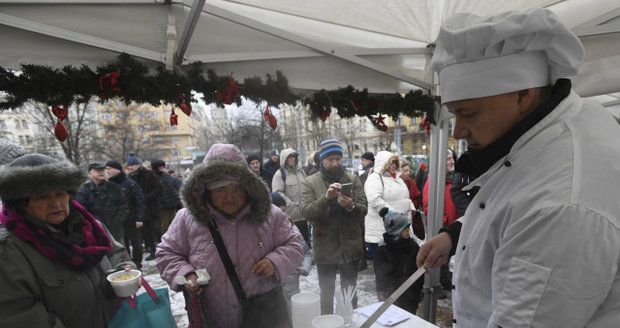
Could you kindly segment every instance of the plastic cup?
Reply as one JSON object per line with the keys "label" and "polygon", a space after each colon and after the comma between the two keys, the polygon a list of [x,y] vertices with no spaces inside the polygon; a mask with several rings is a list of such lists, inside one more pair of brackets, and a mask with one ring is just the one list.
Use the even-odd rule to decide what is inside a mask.
{"label": "plastic cup", "polygon": [[313,319],[312,324],[313,324],[313,328],[340,328],[344,327],[344,319],[341,317],[337,315],[331,314],[327,314],[329,315],[322,315],[317,317]]}
{"label": "plastic cup", "polygon": [[140,282],[140,278],[142,274],[140,271],[136,270],[125,271],[123,270],[111,274],[107,276],[107,279],[110,283],[115,293],[119,297],[129,297],[135,294],[141,286]]}
{"label": "plastic cup", "polygon": [[316,317],[320,315],[320,295],[310,292],[303,292],[293,295],[291,298],[291,310],[292,314],[293,328],[312,328],[312,320]]}

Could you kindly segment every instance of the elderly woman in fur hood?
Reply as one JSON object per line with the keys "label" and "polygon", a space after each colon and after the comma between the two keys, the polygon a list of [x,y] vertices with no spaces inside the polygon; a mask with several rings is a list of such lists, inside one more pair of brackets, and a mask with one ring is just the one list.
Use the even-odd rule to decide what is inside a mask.
{"label": "elderly woman in fur hood", "polygon": [[[194,169],[182,188],[182,194],[186,207],[178,212],[168,231],[157,248],[156,261],[162,276],[170,285],[172,289],[178,291],[183,288],[191,293],[196,293],[206,301],[206,311],[201,315],[206,319],[208,327],[283,327],[290,326],[281,285],[289,273],[294,272],[304,257],[299,233],[294,231],[285,213],[271,203],[267,187],[260,177],[251,172],[243,156],[236,146],[228,144],[215,144],[208,151],[202,165]],[[271,299],[272,307],[256,316],[248,311],[243,312],[238,296],[218,250],[212,232],[213,228],[219,231],[245,296],[251,300]],[[197,278],[196,271],[206,269],[211,277],[210,283],[199,288],[195,285]],[[183,276],[195,284],[179,286],[175,282],[175,276]]]}
{"label": "elderly woman in fur hood", "polygon": [[19,157],[0,169],[0,196],[4,205],[0,220],[0,327],[106,327],[116,308],[115,296],[105,276],[111,271],[135,266],[129,259],[125,248],[114,240],[104,226],[72,198],[76,191],[86,178],[85,174],[69,162],[62,162],[41,154],[29,154]]}

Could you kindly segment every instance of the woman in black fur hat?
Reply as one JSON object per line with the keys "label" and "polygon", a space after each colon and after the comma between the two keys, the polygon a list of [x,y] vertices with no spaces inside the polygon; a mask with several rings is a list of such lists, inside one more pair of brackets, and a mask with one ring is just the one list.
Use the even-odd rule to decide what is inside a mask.
{"label": "woman in black fur hat", "polygon": [[0,218],[0,255],[2,262],[0,273],[0,327],[106,327],[115,310],[115,296],[106,278],[107,272],[136,266],[131,262],[124,247],[113,239],[105,227],[72,198],[78,188],[85,180],[85,174],[69,162],[62,162],[41,154],[28,154],[20,157],[0,169],[0,197],[4,205]]}

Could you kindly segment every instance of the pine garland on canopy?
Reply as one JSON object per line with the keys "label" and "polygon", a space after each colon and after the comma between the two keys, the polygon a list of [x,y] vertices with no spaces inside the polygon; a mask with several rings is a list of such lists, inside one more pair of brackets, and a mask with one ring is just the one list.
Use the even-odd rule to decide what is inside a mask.
{"label": "pine garland on canopy", "polygon": [[401,114],[411,117],[420,117],[426,115],[431,118],[436,99],[420,90],[411,91],[403,96],[397,93],[391,94],[369,94],[366,89],[358,90],[350,86],[329,91],[321,90],[309,96],[304,97],[294,94],[289,87],[286,77],[279,71],[273,76],[268,74],[264,81],[259,77],[247,78],[241,83],[234,79],[232,75],[218,75],[210,69],[205,73],[200,62],[193,63],[183,68],[181,72],[165,70],[161,65],[152,74],[147,67],[127,54],[121,54],[115,62],[99,67],[94,71],[84,65],[79,67],[67,66],[60,69],[42,65],[25,64],[21,66],[21,73],[17,74],[0,66],[0,91],[5,93],[5,100],[0,103],[0,110],[20,107],[28,101],[44,103],[51,107],[61,107],[68,108],[73,102],[86,103],[96,96],[102,103],[115,96],[127,102],[146,103],[157,106],[162,103],[175,105],[188,115],[192,112],[189,103],[197,100],[192,97],[192,90],[202,93],[204,103],[214,103],[220,106],[234,103],[241,104],[241,96],[258,103],[265,101],[268,106],[277,106],[284,103],[291,104],[300,101],[309,106],[312,118],[325,120],[335,108],[341,118],[349,118],[355,116],[368,117],[378,129],[386,130],[381,113],[396,118]]}

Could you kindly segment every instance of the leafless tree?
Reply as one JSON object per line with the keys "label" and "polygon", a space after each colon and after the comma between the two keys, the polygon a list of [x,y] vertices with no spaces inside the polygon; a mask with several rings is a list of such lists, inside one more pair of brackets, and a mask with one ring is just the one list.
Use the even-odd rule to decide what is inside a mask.
{"label": "leafless tree", "polygon": [[[77,165],[88,162],[96,158],[99,151],[100,151],[98,133],[98,123],[96,119],[96,110],[93,102],[88,103],[73,103],[68,110],[69,115],[65,119],[63,123],[69,133],[67,139],[63,142],[54,139],[63,151],[66,158]],[[54,137],[54,127],[58,120],[53,114],[50,109],[46,104],[38,103],[28,103],[22,108],[33,117],[37,125],[41,127],[49,136]]]}
{"label": "leafless tree", "polygon": [[208,123],[202,125],[209,131],[203,131],[197,135],[199,145],[210,145],[216,142],[228,143],[237,145],[245,155],[254,154],[258,154],[262,157],[264,153],[273,148],[282,148],[282,139],[278,129],[272,130],[264,121],[262,115],[262,107],[250,101],[245,101],[241,107],[232,106],[225,109],[217,108],[213,108],[211,118]]}
{"label": "leafless tree", "polygon": [[364,127],[364,125],[358,117],[352,117],[354,118],[340,119],[336,124],[335,135],[340,141],[347,149],[348,156],[350,161],[354,160],[353,159],[354,150],[356,150],[356,146],[359,147],[359,137],[360,132]]}
{"label": "leafless tree", "polygon": [[101,152],[107,158],[123,161],[131,151],[141,158],[152,158],[157,157],[153,150],[153,146],[167,141],[164,140],[155,140],[148,136],[147,132],[159,129],[159,123],[157,119],[158,113],[150,106],[146,104],[138,104],[134,103],[127,105],[120,101],[109,101],[100,108],[102,145]]}

